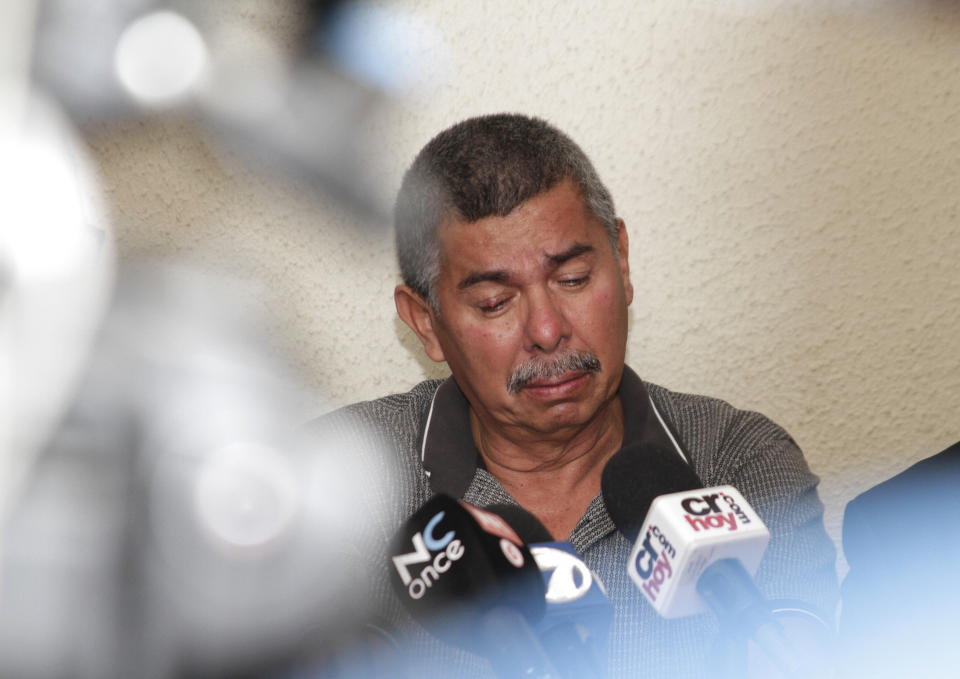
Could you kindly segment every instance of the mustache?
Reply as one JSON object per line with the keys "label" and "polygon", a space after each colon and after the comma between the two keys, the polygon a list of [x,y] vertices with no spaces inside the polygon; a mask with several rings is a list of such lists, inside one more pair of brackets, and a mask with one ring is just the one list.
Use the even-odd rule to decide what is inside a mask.
{"label": "mustache", "polygon": [[571,371],[582,371],[587,373],[600,372],[601,364],[598,358],[590,352],[582,351],[569,351],[551,358],[532,358],[525,361],[515,368],[508,381],[507,388],[509,394],[515,394],[532,382],[537,380],[555,377]]}

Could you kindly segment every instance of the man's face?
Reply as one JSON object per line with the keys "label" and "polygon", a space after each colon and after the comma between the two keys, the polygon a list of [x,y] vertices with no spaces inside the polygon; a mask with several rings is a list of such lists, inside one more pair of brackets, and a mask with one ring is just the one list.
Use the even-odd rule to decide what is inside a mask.
{"label": "man's face", "polygon": [[[627,332],[627,307],[632,300],[625,228],[620,223],[619,254],[615,253],[603,225],[589,214],[573,182],[566,180],[520,205],[506,217],[491,216],[472,223],[446,222],[437,230],[441,264],[437,285],[438,313],[429,312],[431,338],[422,336],[428,355],[435,360],[446,360],[454,376],[483,424],[547,433],[584,424],[614,399],[622,373]],[[536,371],[560,357],[553,370]],[[587,360],[564,360],[575,354]],[[517,375],[528,377],[517,385]]]}

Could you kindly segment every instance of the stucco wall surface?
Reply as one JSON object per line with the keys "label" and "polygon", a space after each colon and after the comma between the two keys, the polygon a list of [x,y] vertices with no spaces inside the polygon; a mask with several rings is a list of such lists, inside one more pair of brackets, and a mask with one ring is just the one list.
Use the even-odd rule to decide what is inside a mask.
{"label": "stucco wall surface", "polygon": [[[960,224],[960,4],[948,2],[833,2],[668,0],[522,3],[421,0],[402,4],[434,31],[427,56],[426,80],[370,122],[383,184],[391,195],[415,152],[438,130],[469,115],[516,110],[545,117],[575,138],[593,159],[629,228],[634,287],[628,361],[642,376],[672,389],[709,394],[767,414],[793,434],[820,478],[828,530],[838,541],[844,504],[866,488],[960,439]],[[422,357],[417,341],[395,317],[391,292],[398,279],[388,224],[358,218],[327,195],[260,171],[214,141],[199,120],[187,115],[156,116],[114,123],[91,121],[84,129],[103,177],[121,255],[168,258],[251,279],[261,285],[277,341],[290,349],[291,363],[318,392],[315,411],[406,389],[425,377],[445,374]],[[210,4],[282,42],[300,35],[302,14],[268,1]]]}

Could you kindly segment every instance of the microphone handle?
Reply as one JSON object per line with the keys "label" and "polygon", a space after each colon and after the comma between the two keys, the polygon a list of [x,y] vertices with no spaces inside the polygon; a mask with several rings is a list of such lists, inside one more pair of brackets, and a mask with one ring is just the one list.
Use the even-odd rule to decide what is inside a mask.
{"label": "microphone handle", "polygon": [[753,641],[786,679],[800,679],[806,675],[803,669],[805,665],[793,644],[789,641],[781,624],[774,618],[770,604],[759,591],[748,572],[738,559],[721,559],[708,566],[701,575],[696,586],[699,593],[714,611],[722,625],[730,625],[740,639]]}
{"label": "microphone handle", "polygon": [[496,606],[486,611],[480,619],[480,632],[484,645],[484,656],[489,659],[498,677],[502,679],[560,679],[559,675],[548,658],[538,639],[521,613],[506,606]]}

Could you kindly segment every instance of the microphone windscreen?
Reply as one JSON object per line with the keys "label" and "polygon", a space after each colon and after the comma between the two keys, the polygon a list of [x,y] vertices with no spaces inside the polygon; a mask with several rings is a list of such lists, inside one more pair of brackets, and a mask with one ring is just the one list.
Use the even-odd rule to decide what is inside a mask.
{"label": "microphone windscreen", "polygon": [[436,636],[458,644],[463,630],[447,622],[454,619],[469,621],[496,607],[506,607],[521,613],[531,624],[542,618],[545,606],[544,587],[539,569],[528,549],[505,521],[490,512],[473,507],[439,493],[429,500],[402,525],[395,535],[391,548],[391,580],[402,603],[414,619]]}
{"label": "microphone windscreen", "polygon": [[525,544],[529,545],[535,543],[550,542],[554,539],[544,525],[531,513],[518,505],[502,504],[496,504],[484,508],[488,511],[498,515],[510,525]]}
{"label": "microphone windscreen", "polygon": [[619,532],[632,541],[636,540],[639,530],[653,500],[660,495],[697,489],[703,485],[693,470],[677,453],[654,444],[642,443],[621,448],[607,463],[602,474],[601,486],[604,502],[611,519]]}

